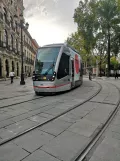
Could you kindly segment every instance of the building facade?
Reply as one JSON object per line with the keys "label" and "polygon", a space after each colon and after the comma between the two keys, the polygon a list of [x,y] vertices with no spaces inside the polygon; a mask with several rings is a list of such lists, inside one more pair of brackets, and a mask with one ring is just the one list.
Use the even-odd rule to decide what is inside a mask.
{"label": "building facade", "polygon": [[[23,4],[23,0],[0,0],[0,76],[1,78],[7,76],[9,76],[9,72],[12,71],[14,71],[16,76],[18,76],[19,77],[21,73],[21,26],[19,25],[20,23],[20,15],[23,14],[24,9]],[[23,30],[23,34],[22,41],[23,39],[24,64],[24,72],[27,73],[31,74],[33,70],[33,66],[34,62],[35,54],[32,43],[32,38],[26,28],[24,28]],[[15,16],[17,16],[17,20],[16,21]]]}

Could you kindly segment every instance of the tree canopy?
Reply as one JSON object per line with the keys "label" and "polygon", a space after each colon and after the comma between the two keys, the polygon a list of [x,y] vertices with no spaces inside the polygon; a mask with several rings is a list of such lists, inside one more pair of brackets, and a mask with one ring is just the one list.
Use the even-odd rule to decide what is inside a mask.
{"label": "tree canopy", "polygon": [[113,56],[117,56],[120,50],[120,0],[83,0],[85,1],[80,0],[79,5],[75,10],[73,18],[74,18],[74,22],[77,23],[77,32],[73,33],[68,37],[67,42],[69,44],[79,51],[80,51],[84,61],[86,61],[88,57],[94,56],[97,58],[96,59],[100,56],[104,57],[107,61],[106,57],[108,57],[108,64],[110,61],[110,57]]}

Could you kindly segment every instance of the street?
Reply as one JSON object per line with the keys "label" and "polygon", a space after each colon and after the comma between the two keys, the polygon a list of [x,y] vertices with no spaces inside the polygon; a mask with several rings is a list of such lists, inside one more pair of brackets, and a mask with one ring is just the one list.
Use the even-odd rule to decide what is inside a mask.
{"label": "street", "polygon": [[[119,99],[119,91],[114,84],[118,86],[118,89],[120,84],[119,80],[116,81],[112,79],[89,81],[88,78],[84,78],[84,82],[82,86],[71,91],[67,92],[54,96],[35,96],[32,85],[32,81],[31,78],[27,78],[26,85],[22,86],[19,85],[19,79],[14,80],[14,84],[10,84],[10,80],[6,81],[0,82],[0,138],[0,161],[38,161],[47,161],[45,160],[54,161],[70,161],[75,159],[82,151],[90,141],[95,136],[97,132],[102,126],[115,108],[118,103]],[[94,148],[95,154],[88,154],[90,161],[98,161],[105,160],[108,155],[105,154],[110,152],[105,149],[103,153],[103,148],[107,149],[106,148],[106,143],[108,148],[114,149],[116,144],[119,145],[119,111],[117,117],[115,120],[116,124],[112,123],[104,135],[103,143]],[[120,155],[113,155],[112,159],[109,161],[113,161],[117,157],[118,161],[120,159]],[[103,158],[100,157],[101,153],[105,155],[101,155]],[[119,148],[115,153],[119,151]]]}

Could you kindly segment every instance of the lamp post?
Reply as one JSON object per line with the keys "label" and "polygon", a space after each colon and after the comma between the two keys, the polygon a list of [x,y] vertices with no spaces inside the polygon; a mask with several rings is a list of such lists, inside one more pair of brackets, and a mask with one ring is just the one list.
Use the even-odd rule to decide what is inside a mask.
{"label": "lamp post", "polygon": [[[28,23],[25,24],[23,15],[21,13],[20,18],[20,23],[18,25],[21,29],[21,78],[20,85],[25,85],[24,74],[24,68],[23,64],[24,62],[24,58],[23,45],[23,31],[24,29],[28,29],[29,25]],[[15,14],[14,18],[17,19],[17,17]]]}

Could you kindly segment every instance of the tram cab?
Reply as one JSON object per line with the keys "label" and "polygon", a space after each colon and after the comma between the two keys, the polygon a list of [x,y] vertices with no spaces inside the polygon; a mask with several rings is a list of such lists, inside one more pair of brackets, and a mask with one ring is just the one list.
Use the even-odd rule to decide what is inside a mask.
{"label": "tram cab", "polygon": [[65,44],[54,44],[50,45],[47,45],[40,48],[38,50],[35,61],[34,66],[33,83],[34,90],[37,96],[39,93],[50,92],[50,93],[54,93],[62,91],[66,91],[71,89],[82,84],[83,79],[82,64],[82,60],[80,56],[77,51],[76,51],[67,45]]}

